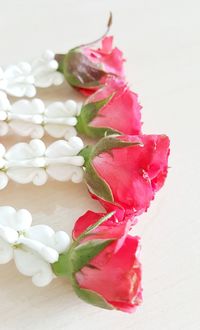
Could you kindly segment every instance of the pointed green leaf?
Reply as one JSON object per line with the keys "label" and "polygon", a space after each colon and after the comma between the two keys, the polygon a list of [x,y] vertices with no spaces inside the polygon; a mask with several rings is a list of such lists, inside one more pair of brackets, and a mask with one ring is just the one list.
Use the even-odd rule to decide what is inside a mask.
{"label": "pointed green leaf", "polygon": [[85,301],[86,302],[95,306],[102,308],[111,310],[114,309],[112,305],[111,305],[107,302],[106,301],[102,296],[93,291],[85,289],[81,289],[81,288],[75,286],[74,289],[78,297]]}
{"label": "pointed green leaf", "polygon": [[109,136],[101,139],[96,145],[92,147],[90,146],[83,149],[80,154],[84,157],[85,161],[84,165],[85,171],[85,178],[88,185],[95,194],[106,201],[113,202],[114,200],[111,188],[105,180],[98,174],[93,165],[93,158],[104,152],[111,153],[112,149],[128,147],[140,145],[142,146],[142,144],[138,142],[133,142],[123,141],[118,139],[114,136]]}
{"label": "pointed green leaf", "polygon": [[113,202],[114,200],[111,188],[109,186],[106,181],[101,178],[96,171],[93,166],[91,162],[86,165],[86,167],[85,178],[87,183],[95,194],[103,199],[108,201]]}
{"label": "pointed green leaf", "polygon": [[83,106],[81,110],[80,114],[77,118],[78,122],[77,123],[76,128],[79,133],[80,134],[84,134],[89,137],[94,138],[104,137],[106,133],[107,135],[114,134],[119,134],[119,132],[111,128],[107,127],[94,127],[90,126],[90,122],[96,117],[98,116],[98,113],[100,109],[104,106],[111,100],[114,95],[114,92],[113,94],[106,98],[102,100],[95,102],[89,103]]}
{"label": "pointed green leaf", "polygon": [[85,122],[88,123],[97,116],[99,110],[103,107],[110,101],[114,94],[112,94],[112,95],[102,100],[95,102],[89,103],[83,106],[81,110],[80,116],[84,117]]}
{"label": "pointed green leaf", "polygon": [[69,251],[65,253],[59,255],[59,260],[53,264],[52,265],[52,269],[56,276],[70,276],[71,272],[72,272],[71,267],[69,260]]}
{"label": "pointed green leaf", "polygon": [[86,147],[81,150],[78,154],[78,155],[83,157],[84,159],[84,165],[83,165],[84,167],[87,166],[87,165],[90,161],[91,156],[93,148],[93,146],[89,145],[86,146]]}
{"label": "pointed green leaf", "polygon": [[73,283],[73,275],[77,272],[81,270],[84,266],[88,265],[91,259],[92,259],[108,246],[109,244],[113,242],[113,239],[94,239],[84,243],[78,244],[79,241],[76,241],[72,244],[70,248],[66,253],[60,254],[59,259],[58,261],[53,264],[52,265],[52,269],[56,276],[67,276]]}
{"label": "pointed green leaf", "polygon": [[118,139],[114,136],[109,136],[100,140],[95,146],[92,151],[92,156],[91,154],[92,159],[100,154],[104,152],[108,152],[113,149],[118,148],[123,148],[131,146],[143,145],[139,142],[135,142],[123,141]]}
{"label": "pointed green leaf", "polygon": [[85,170],[85,179],[87,183],[95,194],[96,194],[102,198],[112,202],[113,201],[113,197],[112,192],[108,184],[102,179],[100,177],[95,170],[92,164],[92,158],[94,146],[87,146],[78,154],[80,155],[84,158],[84,162],[85,161],[83,166]]}

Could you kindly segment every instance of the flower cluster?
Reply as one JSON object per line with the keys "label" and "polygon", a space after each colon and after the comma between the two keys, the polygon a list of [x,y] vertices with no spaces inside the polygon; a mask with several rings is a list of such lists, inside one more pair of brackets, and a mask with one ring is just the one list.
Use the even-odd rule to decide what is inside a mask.
{"label": "flower cluster", "polygon": [[76,128],[79,134],[96,139],[100,139],[96,144],[85,147],[80,153],[84,158],[85,179],[91,197],[99,201],[105,210],[105,214],[96,213],[89,211],[79,218],[75,224],[73,232],[73,242],[69,250],[58,259],[53,268],[56,275],[68,277],[77,295],[86,302],[102,308],[115,309],[131,313],[142,302],[141,275],[141,265],[139,261],[139,238],[129,235],[130,230],[137,222],[136,218],[148,209],[157,192],[164,184],[168,171],[169,139],[166,135],[146,134],[142,133],[141,108],[137,94],[132,91],[125,79],[123,65],[124,61],[122,53],[118,48],[112,48],[113,37],[102,37],[102,47],[97,49],[91,48],[91,44],[77,47],[73,49],[66,54],[57,56],[59,63],[59,69],[72,86],[88,97],[84,102],[77,120]]}
{"label": "flower cluster", "polygon": [[[32,182],[37,185],[43,185],[47,180],[48,176],[60,181],[81,182],[84,177],[91,197],[99,202],[105,210],[103,214],[88,211],[77,220],[73,229],[73,240],[70,245],[67,234],[61,232],[55,233],[47,226],[31,226],[30,214],[23,210],[17,212],[11,208],[0,208],[0,263],[5,263],[13,258],[20,272],[32,277],[34,284],[41,286],[49,283],[54,276],[64,276],[68,278],[76,294],[87,303],[103,308],[132,312],[142,302],[141,265],[139,260],[140,244],[140,237],[130,235],[130,231],[137,221],[137,217],[148,210],[151,202],[164,183],[168,172],[169,138],[162,134],[147,134],[142,131],[141,108],[137,94],[131,90],[125,78],[123,53],[113,45],[113,37],[106,34],[97,42],[101,41],[101,47],[96,49],[92,43],[75,47],[66,54],[55,54],[47,51],[44,56],[36,60],[30,65],[25,63],[7,68],[4,72],[0,69],[0,135],[6,135],[9,128],[23,136],[42,137],[45,132],[56,138],[64,137],[69,141],[59,140],[46,147],[41,140],[33,140],[28,143],[18,143],[7,150],[0,143],[0,189],[4,188],[10,179],[22,184]],[[5,93],[17,96],[34,96],[36,92],[35,86],[44,87],[61,84],[65,78],[70,85],[87,97],[80,110],[75,102],[70,100],[66,103],[56,102],[46,107],[40,99],[30,101],[20,100],[11,105]],[[75,133],[97,140],[95,144],[84,147],[82,140]],[[108,31],[111,24],[111,16],[108,23]]]}
{"label": "flower cluster", "polygon": [[0,208],[0,264],[8,263],[10,260],[14,259],[15,264],[20,273],[27,276],[31,276],[34,284],[41,287],[50,283],[55,276],[52,270],[51,265],[59,259],[59,254],[63,253],[69,246],[70,241],[69,237],[65,232],[61,231],[55,233],[48,225],[39,225],[31,226],[32,220],[32,216],[27,210],[23,209],[16,211],[13,207],[5,206]]}
{"label": "flower cluster", "polygon": [[75,127],[77,123],[77,116],[79,112],[79,106],[74,100],[68,100],[65,102],[54,102],[46,106],[42,100],[37,98],[30,100],[23,99],[11,104],[5,93],[0,91],[0,137],[8,134],[10,130],[21,136],[30,136],[39,139],[43,137],[45,133],[55,138],[62,138],[69,139],[77,134]]}
{"label": "flower cluster", "polygon": [[9,65],[4,71],[0,66],[0,90],[5,92],[10,95],[17,97],[21,97],[24,96],[28,97],[32,97],[36,95],[36,87],[44,88],[53,85],[60,85],[63,83],[64,79],[63,75],[57,71],[58,67],[58,63],[55,59],[55,55],[52,51],[48,50],[40,57],[35,59],[31,64],[27,62],[22,62],[16,65]]}
{"label": "flower cluster", "polygon": [[59,181],[68,181],[70,180],[75,183],[81,182],[83,178],[83,171],[82,167],[84,162],[84,158],[78,154],[82,150],[83,146],[82,140],[78,137],[71,137],[69,141],[61,140],[56,141],[47,147],[45,145],[43,141],[36,139],[32,140],[28,143],[21,142],[16,144],[6,151],[5,147],[0,143],[0,190],[6,187],[9,179],[22,184],[26,184],[31,182],[38,186],[45,184],[49,176],[50,177]]}

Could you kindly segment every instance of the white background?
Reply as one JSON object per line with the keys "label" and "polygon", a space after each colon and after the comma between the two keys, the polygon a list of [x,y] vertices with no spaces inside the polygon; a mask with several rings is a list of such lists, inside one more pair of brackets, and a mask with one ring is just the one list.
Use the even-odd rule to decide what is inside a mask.
{"label": "white background", "polygon": [[[89,0],[80,1],[54,0],[0,0],[0,62],[2,66],[33,58],[49,48],[58,52],[64,52],[76,45],[93,40],[103,32],[109,9],[113,11],[114,17],[112,32],[116,38],[116,43],[123,51],[127,59],[126,68],[127,76],[132,88],[139,93],[143,107],[143,132],[148,133],[167,133],[171,139],[170,171],[165,187],[159,192],[148,213],[141,217],[139,224],[135,228],[135,233],[142,235],[142,247],[141,256],[143,267],[144,302],[135,314],[130,315],[119,312],[104,311],[88,305],[78,299],[72,291],[66,280],[57,279],[45,289],[34,288],[30,279],[18,274],[13,264],[0,266],[0,330],[7,330],[45,330],[109,329],[122,330],[200,330],[200,223],[199,207],[200,185],[200,152],[199,147],[200,113],[200,1],[169,0],[133,1]],[[52,181],[42,187],[22,186],[10,183],[8,188],[0,192],[0,204],[29,209],[33,213],[34,223],[48,223],[56,229],[66,230],[70,233],[74,220],[88,209],[98,210],[100,206],[90,200],[84,185],[56,183]],[[59,88],[53,88],[38,95],[50,100],[63,100],[68,97],[78,97],[66,84]],[[2,139],[7,146],[16,143],[17,137]]]}

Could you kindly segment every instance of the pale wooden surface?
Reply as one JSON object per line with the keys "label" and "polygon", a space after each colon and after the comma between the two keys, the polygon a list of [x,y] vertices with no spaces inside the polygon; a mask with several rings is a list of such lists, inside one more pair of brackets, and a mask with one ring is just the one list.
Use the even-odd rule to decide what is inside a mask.
{"label": "pale wooden surface", "polygon": [[[165,1],[155,0],[147,1],[125,0],[121,1],[33,0],[0,0],[0,63],[3,65],[33,58],[47,48],[59,51],[64,51],[80,43],[89,41],[101,34],[108,11],[112,10],[114,14],[114,23],[112,31],[116,36],[116,43],[124,50],[127,60],[127,74],[131,85],[139,93],[143,106],[144,133],[168,133],[172,140],[169,177],[164,188],[157,196],[148,213],[143,216],[134,231],[142,236],[142,250],[144,302],[140,309],[133,315],[128,315],[118,312],[111,312],[98,309],[81,302],[74,294],[65,280],[56,280],[48,287],[40,289],[33,286],[30,279],[19,275],[12,264],[0,266],[0,330],[7,330],[44,330],[110,329],[159,330],[200,330],[200,286],[199,282],[200,268],[200,217],[199,213],[200,177],[199,133],[200,121],[199,109],[200,103],[199,93],[200,67],[200,27],[199,14],[200,6],[198,1],[171,0]],[[75,218],[88,209],[98,210],[98,205],[90,200],[84,185],[66,184],[50,182],[41,188],[11,184],[6,190],[0,192],[0,205],[10,204],[18,208],[27,207],[33,214],[35,223],[49,223],[56,229],[62,229],[70,232]],[[52,89],[40,94],[49,99],[63,99],[69,95],[76,96],[67,85],[60,88]],[[15,138],[4,140],[7,145],[16,142]]]}

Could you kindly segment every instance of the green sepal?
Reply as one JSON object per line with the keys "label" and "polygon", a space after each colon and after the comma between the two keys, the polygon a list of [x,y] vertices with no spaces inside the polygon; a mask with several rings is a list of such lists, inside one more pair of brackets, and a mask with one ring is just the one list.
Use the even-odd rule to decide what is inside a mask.
{"label": "green sepal", "polygon": [[77,243],[79,242],[74,242],[69,250],[65,253],[60,255],[58,261],[52,265],[53,272],[58,276],[66,276],[71,280],[75,274],[76,273],[82,269],[83,267],[88,265],[91,259],[92,259],[96,256],[110,244],[114,240],[110,239],[95,239],[79,244]]}
{"label": "green sepal", "polygon": [[94,146],[90,145],[87,145],[86,147],[81,150],[78,154],[78,155],[83,157],[84,159],[84,163],[83,167],[86,167],[90,161],[91,159],[91,155],[93,151]]}
{"label": "green sepal", "polygon": [[85,289],[82,289],[76,286],[74,286],[74,290],[79,298],[80,298],[86,302],[93,305],[104,309],[112,310],[115,308],[107,302],[106,301],[102,296],[93,291]]}
{"label": "green sepal", "polygon": [[95,157],[102,153],[106,152],[109,153],[112,149],[119,148],[132,147],[130,146],[143,145],[139,142],[135,142],[123,141],[118,139],[117,140],[115,136],[110,136],[103,138],[97,143],[93,149],[92,156],[93,159]]}
{"label": "green sepal", "polygon": [[96,65],[88,59],[88,57],[83,54],[79,48],[76,48],[71,50],[64,56],[62,65],[59,66],[62,67],[62,68],[65,78],[68,82],[71,85],[75,87],[84,88],[91,88],[96,87],[101,85],[99,82],[102,77],[106,74],[102,69],[100,66]]}
{"label": "green sepal", "polygon": [[113,211],[100,218],[98,221],[86,228],[86,230],[80,235],[77,238],[71,245],[70,249],[64,253],[60,254],[59,260],[52,265],[52,269],[57,276],[68,276],[69,278],[83,267],[94,257],[98,254],[108,245],[114,240],[110,239],[95,239],[88,241],[84,243],[80,243],[81,240],[85,238],[92,233],[93,229],[94,230],[104,222],[111,218],[116,211]]}
{"label": "green sepal", "polygon": [[51,265],[53,271],[56,276],[67,276],[70,280],[72,271],[70,261],[69,259],[70,255],[68,250],[66,253],[63,253],[59,255],[59,257],[58,261]]}
{"label": "green sepal", "polygon": [[92,233],[92,231],[93,231],[103,223],[112,217],[115,213],[115,211],[113,211],[100,218],[97,222],[93,224],[88,227],[87,228],[76,240],[77,243],[77,241],[79,242],[86,237]]}
{"label": "green sepal", "polygon": [[82,156],[84,156],[83,157],[85,161],[83,167],[84,165],[85,171],[85,179],[87,183],[95,194],[96,194],[100,197],[111,202],[114,200],[112,192],[109,186],[106,182],[106,181],[101,178],[95,170],[92,164],[93,155],[94,149],[96,147],[91,146],[87,146],[78,154]]}
{"label": "green sepal", "polygon": [[52,269],[56,276],[67,276],[71,283],[74,290],[78,297],[88,303],[98,307],[111,310],[114,309],[101,295],[93,291],[86,289],[80,288],[78,283],[76,279],[76,273],[80,271],[85,266],[95,268],[93,265],[90,265],[90,261],[96,256],[110,244],[115,240],[113,239],[95,239],[91,240],[81,243],[80,240],[86,237],[91,234],[94,229],[95,229],[105,221],[111,217],[116,212],[111,212],[105,216],[101,217],[97,222],[87,228],[71,245],[70,249],[65,253],[61,254],[58,261],[52,265]]}
{"label": "green sepal", "polygon": [[105,180],[101,178],[99,174],[96,171],[93,165],[93,159],[100,154],[106,152],[112,154],[112,149],[119,148],[129,147],[138,145],[142,144],[138,142],[133,142],[123,141],[118,139],[114,136],[109,136],[101,139],[96,145],[92,147],[90,146],[83,149],[80,154],[84,157],[85,161],[84,165],[85,171],[85,178],[88,185],[95,194],[106,201],[113,202],[114,200],[111,188],[110,187]]}
{"label": "green sepal", "polygon": [[100,109],[110,102],[110,101],[114,95],[114,92],[113,94],[106,98],[102,100],[95,102],[89,103],[83,106],[81,110],[80,114],[77,118],[78,122],[77,123],[76,128],[79,134],[83,134],[89,137],[94,138],[99,138],[103,137],[107,135],[116,134],[121,134],[118,131],[108,127],[92,127],[90,124],[93,119],[98,116],[98,113]]}
{"label": "green sepal", "polygon": [[85,177],[85,179],[87,183],[92,190],[93,194],[94,193],[101,198],[110,202],[113,202],[114,200],[111,188],[110,187],[105,180],[100,177],[94,168],[91,162],[86,166]]}
{"label": "green sepal", "polygon": [[89,262],[103,250],[111,243],[114,241],[111,239],[94,239],[86,242],[82,243],[76,247],[71,251],[70,256],[71,267],[74,274],[78,272],[85,266],[89,265]]}

